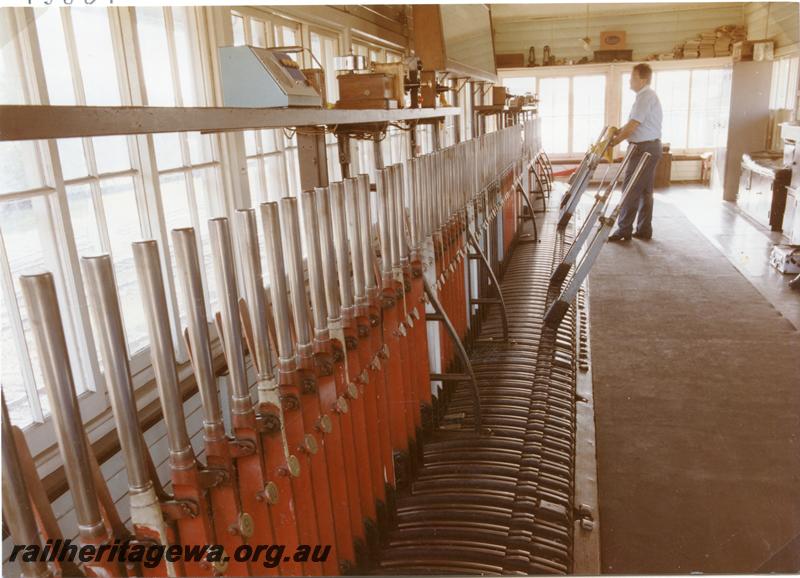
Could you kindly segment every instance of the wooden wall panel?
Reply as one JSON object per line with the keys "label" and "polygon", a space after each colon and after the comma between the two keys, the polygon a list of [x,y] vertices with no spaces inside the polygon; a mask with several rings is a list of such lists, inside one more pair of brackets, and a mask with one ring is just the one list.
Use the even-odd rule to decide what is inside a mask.
{"label": "wooden wall panel", "polygon": [[752,40],[770,39],[775,41],[776,48],[781,49],[800,43],[800,3],[794,2],[753,2],[745,5],[745,22],[748,28],[748,38]]}

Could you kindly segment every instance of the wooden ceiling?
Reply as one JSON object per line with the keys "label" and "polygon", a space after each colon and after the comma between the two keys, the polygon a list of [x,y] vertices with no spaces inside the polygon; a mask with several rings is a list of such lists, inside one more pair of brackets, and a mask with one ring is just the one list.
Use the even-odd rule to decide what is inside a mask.
{"label": "wooden ceiling", "polygon": [[720,8],[725,7],[744,7],[744,2],[711,3],[691,2],[654,2],[652,3],[549,3],[491,4],[492,16],[495,22],[527,20],[528,21],[585,18],[587,14],[587,8],[590,17],[604,16],[642,14],[671,12],[675,10],[701,10],[708,7]]}

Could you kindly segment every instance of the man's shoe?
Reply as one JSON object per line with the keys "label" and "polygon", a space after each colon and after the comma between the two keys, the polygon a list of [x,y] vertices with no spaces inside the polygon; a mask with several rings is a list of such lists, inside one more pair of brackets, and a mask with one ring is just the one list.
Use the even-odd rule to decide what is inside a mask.
{"label": "man's shoe", "polygon": [[626,234],[624,235],[619,233],[615,233],[609,236],[609,241],[612,242],[629,241],[631,238],[631,234]]}
{"label": "man's shoe", "polygon": [[644,240],[648,240],[652,239],[652,233],[648,234],[642,234],[638,232],[634,232],[632,236],[637,239]]}

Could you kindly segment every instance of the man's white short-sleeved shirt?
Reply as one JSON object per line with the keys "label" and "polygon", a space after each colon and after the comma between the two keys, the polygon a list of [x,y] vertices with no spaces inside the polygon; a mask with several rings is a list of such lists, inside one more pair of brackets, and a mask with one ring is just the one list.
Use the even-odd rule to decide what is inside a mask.
{"label": "man's white short-sleeved shirt", "polygon": [[660,139],[661,137],[663,114],[661,104],[655,91],[648,85],[637,92],[636,98],[630,113],[629,120],[634,120],[640,123],[628,138],[629,142],[635,143]]}

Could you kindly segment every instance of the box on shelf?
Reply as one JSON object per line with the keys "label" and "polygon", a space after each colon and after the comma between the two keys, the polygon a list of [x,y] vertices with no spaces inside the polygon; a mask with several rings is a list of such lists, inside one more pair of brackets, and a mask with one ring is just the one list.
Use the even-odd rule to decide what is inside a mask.
{"label": "box on shelf", "polygon": [[339,100],[336,105],[337,108],[376,108],[381,109],[398,108],[398,103],[395,97],[395,89],[392,75],[379,73],[353,74],[349,73],[337,76],[339,88]]}
{"label": "box on shelf", "polygon": [[600,50],[620,50],[626,48],[626,31],[602,31],[600,34]]}
{"label": "box on shelf", "polygon": [[753,42],[745,40],[741,40],[733,43],[732,50],[732,58],[734,62],[747,61],[753,61]]}
{"label": "box on shelf", "polygon": [[628,61],[632,61],[632,49],[623,49],[619,50],[594,50],[594,62],[606,63],[607,62]]}
{"label": "box on shelf", "polygon": [[762,61],[773,61],[774,53],[773,49],[774,45],[773,41],[753,42],[753,61],[761,62]]}
{"label": "box on shelf", "polygon": [[492,105],[497,106],[504,106],[506,101],[507,95],[508,97],[506,87],[502,86],[494,86],[492,90]]}
{"label": "box on shelf", "polygon": [[497,68],[504,68],[525,67],[525,55],[521,53],[511,53],[503,54],[499,53],[495,55],[496,65]]}

